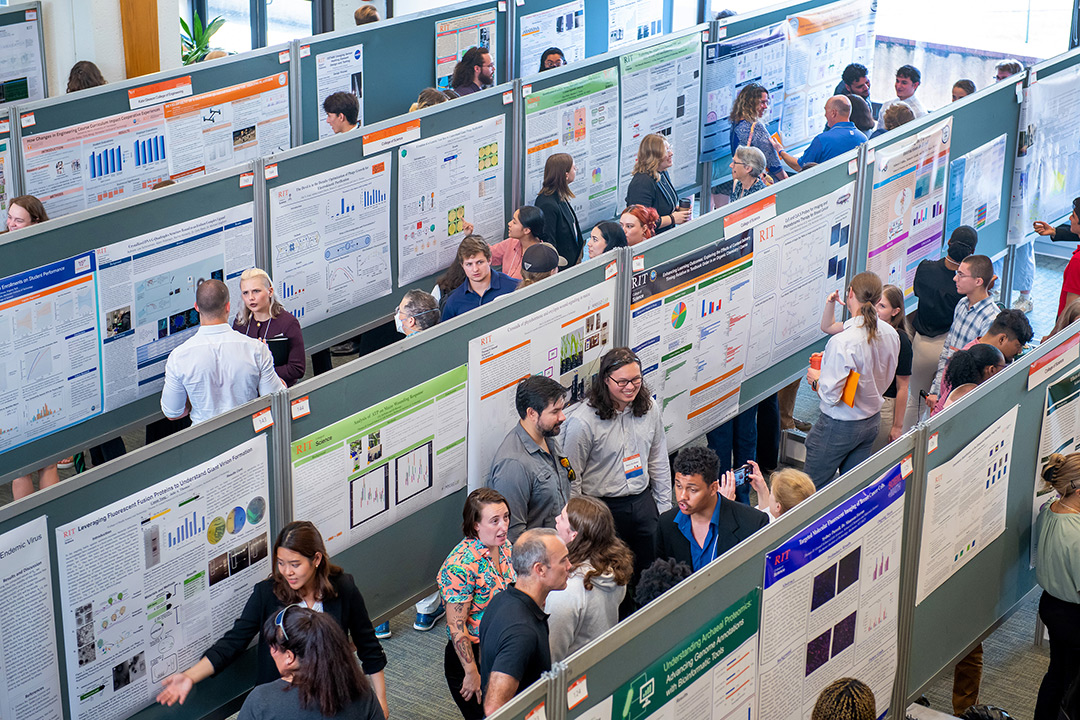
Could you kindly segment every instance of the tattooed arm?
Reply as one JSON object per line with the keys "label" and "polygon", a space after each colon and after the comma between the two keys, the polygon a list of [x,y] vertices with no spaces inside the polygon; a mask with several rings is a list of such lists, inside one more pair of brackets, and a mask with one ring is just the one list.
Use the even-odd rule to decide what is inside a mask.
{"label": "tattooed arm", "polygon": [[446,616],[452,642],[457,656],[465,672],[465,678],[459,693],[465,701],[475,697],[477,701],[481,702],[481,680],[473,649],[473,644],[465,628],[465,621],[471,608],[471,603],[446,603]]}

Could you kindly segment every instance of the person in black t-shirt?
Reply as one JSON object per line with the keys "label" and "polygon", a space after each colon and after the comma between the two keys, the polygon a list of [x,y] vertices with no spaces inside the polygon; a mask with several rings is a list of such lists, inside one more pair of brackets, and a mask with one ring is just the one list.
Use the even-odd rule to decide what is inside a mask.
{"label": "person in black t-shirt", "polygon": [[572,567],[566,545],[552,528],[534,528],[523,533],[513,545],[512,562],[517,575],[517,582],[494,597],[488,605],[480,624],[481,691],[485,714],[490,715],[504,705],[520,690],[540,679],[542,673],[550,669],[551,662],[547,616],[542,609],[550,591],[565,589]]}
{"label": "person in black t-shirt", "polygon": [[920,411],[926,407],[921,402],[920,391],[929,391],[937,370],[937,361],[951,325],[955,308],[962,296],[956,291],[954,276],[964,258],[974,253],[978,238],[975,228],[963,225],[954,230],[949,240],[946,257],[936,260],[923,260],[917,268],[913,284],[914,295],[919,299],[918,308],[908,318],[913,331],[911,377],[908,390],[907,408],[904,418],[903,431],[907,430],[918,422]]}

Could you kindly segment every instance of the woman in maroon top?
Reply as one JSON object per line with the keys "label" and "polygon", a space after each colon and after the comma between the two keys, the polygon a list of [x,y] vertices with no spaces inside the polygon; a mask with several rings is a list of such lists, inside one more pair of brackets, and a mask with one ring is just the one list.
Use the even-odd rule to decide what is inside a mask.
{"label": "woman in maroon top", "polygon": [[262,342],[276,338],[287,338],[289,342],[288,362],[280,365],[275,362],[275,371],[284,383],[290,387],[303,377],[306,368],[305,349],[300,324],[281,304],[274,295],[272,281],[266,272],[258,268],[251,268],[242,273],[240,283],[243,302],[232,329]]}

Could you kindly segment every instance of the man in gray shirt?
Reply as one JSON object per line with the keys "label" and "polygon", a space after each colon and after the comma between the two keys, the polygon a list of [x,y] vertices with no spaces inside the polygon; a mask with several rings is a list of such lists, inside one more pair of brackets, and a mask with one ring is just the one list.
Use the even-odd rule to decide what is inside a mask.
{"label": "man in gray shirt", "polygon": [[525,378],[517,385],[515,402],[520,421],[507,435],[493,458],[489,486],[505,496],[510,512],[509,539],[514,542],[527,529],[542,527],[555,528],[555,521],[570,497],[570,484],[574,477],[571,464],[564,455],[556,437],[565,418],[564,412],[566,389],[550,377],[536,375]]}
{"label": "man in gray shirt", "polygon": [[666,441],[660,409],[652,400],[643,378],[640,360],[629,348],[614,348],[601,358],[599,371],[593,379],[586,402],[574,407],[566,424],[565,445],[568,459],[579,475],[572,485],[572,493],[595,497],[605,502],[612,511],[618,536],[629,545],[635,556],[635,578],[652,563],[659,515],[671,507],[671,478]]}

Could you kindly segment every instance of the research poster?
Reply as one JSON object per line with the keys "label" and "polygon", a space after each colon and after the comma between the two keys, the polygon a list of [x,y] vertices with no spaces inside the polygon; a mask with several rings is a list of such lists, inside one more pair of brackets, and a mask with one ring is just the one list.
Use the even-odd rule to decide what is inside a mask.
{"label": "research poster", "polygon": [[611,0],[608,4],[608,51],[616,50],[620,47],[654,36],[663,34],[663,0]]}
{"label": "research poster", "polygon": [[783,24],[776,24],[771,26],[705,46],[704,84],[706,107],[702,117],[701,162],[716,161],[730,154],[731,108],[738,93],[746,84],[755,83],[767,88],[770,96],[770,111],[777,113],[771,118],[767,113],[764,122],[777,119],[783,106],[786,50],[787,46]]}
{"label": "research poster", "polygon": [[784,144],[790,150],[809,141],[825,127],[824,102],[832,96],[846,66],[851,63],[859,63],[872,70],[874,56],[876,4],[869,0],[844,0],[819,8],[789,16],[785,23],[787,42],[785,93],[781,128]]}
{"label": "research poster", "polygon": [[465,222],[472,223],[476,232],[494,243],[505,237],[504,188],[509,153],[506,141],[505,116],[499,115],[450,132],[420,140],[398,148],[398,285],[402,286],[441,271],[455,261],[458,246],[466,234]]}
{"label": "research poster", "polygon": [[54,218],[151,190],[157,182],[213,172],[290,148],[290,134],[288,72],[282,72],[269,77],[30,136],[22,138],[26,191],[42,200],[50,217]]}
{"label": "research poster", "polygon": [[668,171],[675,189],[687,187],[695,183],[698,164],[700,76],[701,72],[701,40],[697,33],[620,56],[622,121],[619,198],[625,198],[632,175],[641,141],[649,133],[663,135],[673,147],[673,165]]}
{"label": "research poster", "polygon": [[820,324],[826,299],[832,291],[845,292],[855,184],[851,183],[835,191],[755,227],[754,251],[752,324],[746,366],[746,377],[751,377],[818,340],[822,335]]}
{"label": "research poster", "polygon": [[[497,44],[497,10],[491,9],[472,14],[444,20],[437,23],[435,29],[435,70],[436,86],[440,89],[447,89],[451,87],[451,79],[455,65],[470,48],[479,46],[486,48],[494,54]],[[498,84],[497,74],[493,79],[493,84]]]}
{"label": "research poster", "polygon": [[566,402],[567,408],[583,400],[586,392],[599,368],[601,356],[613,348],[615,283],[614,279],[601,283],[485,335],[472,339],[468,349],[469,365],[468,480],[470,490],[486,485],[495,452],[507,434],[520,419],[515,408],[516,383],[529,376],[541,374],[554,379],[567,389]]}
{"label": "research poster", "polygon": [[954,230],[961,225],[967,225],[978,230],[997,221],[1000,215],[1001,191],[1004,174],[1007,134],[1003,134],[950,163],[947,216],[945,236],[949,237]]}
{"label": "research poster", "polygon": [[842,677],[858,677],[873,690],[879,719],[888,713],[897,661],[898,605],[905,483],[911,472],[911,456],[766,555],[759,654],[759,717],[774,720],[808,720],[819,693],[826,685]]}
{"label": "research poster", "polygon": [[585,59],[585,33],[584,0],[577,0],[551,8],[522,16],[520,21],[521,75],[528,76],[541,71],[541,59],[545,50],[554,47],[561,50],[567,64],[575,64]]}
{"label": "research poster", "polygon": [[6,680],[0,688],[0,716],[12,720],[62,720],[63,716],[50,564],[47,518],[43,515],[0,536],[0,602],[5,609],[3,616],[6,631],[0,639],[0,676]]}
{"label": "research poster", "polygon": [[30,102],[46,98],[45,89],[43,59],[44,54],[39,37],[37,10],[26,10],[24,17],[26,21],[0,27],[0,107],[6,107],[19,102]]}
{"label": "research poster", "polygon": [[952,459],[928,472],[924,517],[920,545],[919,568],[916,605],[922,603],[929,595],[1005,531],[1009,476],[1018,406],[1014,407],[960,450]]}
{"label": "research poster", "polygon": [[110,410],[143,397],[159,393],[164,384],[165,363],[170,352],[197,332],[200,320],[195,305],[195,292],[202,282],[213,278],[227,283],[234,311],[241,305],[239,278],[243,271],[255,266],[253,203],[246,203],[121,241],[96,250],[98,323],[100,328],[105,410]]}
{"label": "research poster", "polygon": [[[1038,457],[1034,471],[1032,527],[1037,527],[1037,519],[1044,506],[1048,505],[1059,497],[1058,493],[1042,481],[1042,473],[1051,454],[1058,453],[1065,455],[1080,451],[1080,368],[1074,367],[1072,373],[1057,382],[1048,385],[1042,417]],[[1031,567],[1036,565],[1037,533],[1033,530],[1031,534],[1032,556]]]}
{"label": "research poster", "polygon": [[98,268],[94,252],[83,254],[0,279],[0,442],[0,453],[101,414],[104,401],[97,300],[95,284]]}
{"label": "research poster", "polygon": [[332,556],[445,496],[466,487],[466,389],[467,367],[463,365],[293,442],[292,446],[293,498],[294,515],[312,521],[321,532]]}
{"label": "research poster", "polygon": [[1031,77],[1021,109],[1020,127],[1013,178],[1010,223],[1008,238],[1010,243],[1021,243],[1032,231],[1032,221],[1040,220],[1053,223],[1071,212],[1072,200],[1080,194],[1080,125],[1076,120],[1080,115],[1080,66],[1074,66],[1051,75]]}
{"label": "research poster", "polygon": [[56,528],[57,557],[61,591],[60,603],[70,720],[120,720],[153,703],[164,677],[191,666],[238,618],[255,584],[270,574],[269,474],[266,436],[259,436],[152,486]]}
{"label": "research poster", "polygon": [[641,360],[646,385],[661,408],[669,447],[679,447],[738,414],[740,388],[750,335],[754,254],[753,233],[749,230],[666,263],[634,274],[632,281],[629,345]]}
{"label": "research poster", "polygon": [[316,98],[319,120],[319,138],[331,137],[335,132],[326,122],[327,116],[322,102],[330,95],[336,92],[345,92],[354,94],[359,101],[358,125],[363,126],[364,111],[363,90],[363,44],[359,44],[316,55]]}
{"label": "research poster", "polygon": [[616,690],[614,694],[582,715],[578,720],[630,720],[688,718],[699,720],[751,720],[755,719],[758,668],[757,657],[761,589],[754,589],[711,620],[688,635],[678,644]]}
{"label": "research poster", "polygon": [[576,178],[569,188],[576,194],[572,204],[583,229],[614,217],[625,204],[625,198],[619,196],[619,85],[617,68],[608,69],[544,90],[535,91],[525,98],[526,180],[526,200],[534,199],[542,186],[544,168],[548,157],[556,153],[568,153],[573,156],[577,169]]}
{"label": "research poster", "polygon": [[883,282],[902,288],[908,297],[912,294],[915,271],[922,260],[939,258],[944,238],[945,210],[952,122],[951,117],[893,146],[877,150],[873,173],[867,269],[877,273]]}
{"label": "research poster", "polygon": [[385,153],[274,188],[270,192],[271,269],[280,302],[305,326],[355,308],[392,292],[390,253],[390,155]]}

